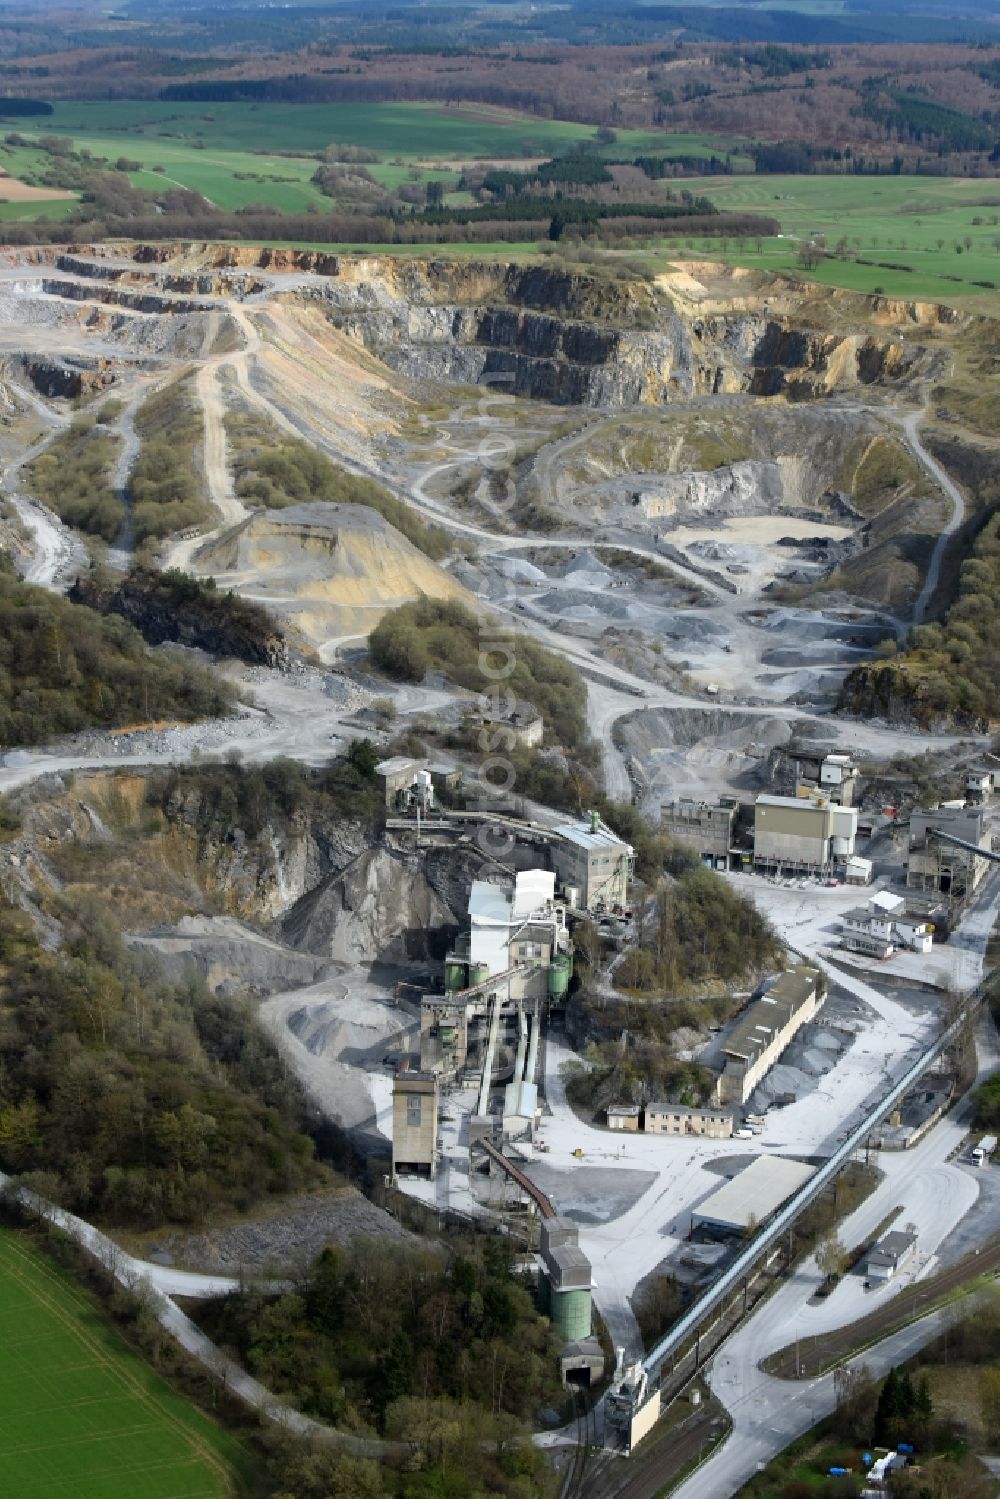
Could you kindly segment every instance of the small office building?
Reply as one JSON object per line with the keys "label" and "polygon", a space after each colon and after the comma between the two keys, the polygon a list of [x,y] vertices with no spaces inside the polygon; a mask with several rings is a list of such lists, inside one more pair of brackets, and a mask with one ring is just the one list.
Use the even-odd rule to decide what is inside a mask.
{"label": "small office building", "polygon": [[917,1240],[915,1234],[899,1231],[891,1231],[883,1236],[869,1253],[865,1267],[866,1278],[871,1281],[887,1282],[893,1278],[910,1260],[915,1250]]}
{"label": "small office building", "polygon": [[734,1130],[734,1114],[728,1110],[721,1110],[671,1103],[647,1104],[644,1111],[644,1128],[646,1133],[687,1137],[730,1138]]}

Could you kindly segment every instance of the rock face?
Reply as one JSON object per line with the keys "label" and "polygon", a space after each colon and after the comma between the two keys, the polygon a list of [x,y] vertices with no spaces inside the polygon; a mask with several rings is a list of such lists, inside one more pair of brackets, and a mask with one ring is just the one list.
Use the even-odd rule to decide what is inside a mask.
{"label": "rock face", "polygon": [[837,706],[839,710],[863,719],[878,718],[893,723],[918,727],[928,732],[939,732],[956,729],[979,734],[989,732],[992,726],[987,719],[957,708],[943,714],[929,702],[926,684],[920,675],[907,669],[906,664],[867,662],[849,672],[844,680]]}
{"label": "rock face", "polygon": [[443,944],[457,926],[455,913],[445,904],[429,882],[420,862],[380,846],[366,850],[345,869],[330,875],[293,907],[282,924],[283,939],[298,949],[351,965],[379,959],[393,961],[443,956]]}
{"label": "rock face", "polygon": [[220,591],[185,588],[156,573],[136,571],[113,585],[99,586],[90,576],[77,579],[68,595],[73,602],[82,603],[104,614],[116,613],[135,626],[148,642],[156,646],[169,642],[207,651],[216,657],[234,657],[253,665],[284,666],[288,660],[288,645],[264,610],[228,597]]}
{"label": "rock face", "polygon": [[368,274],[359,280],[359,262],[342,260],[325,267],[311,294],[322,301],[331,319],[386,363],[409,377],[461,383],[488,383],[507,393],[563,404],[601,406],[656,404],[694,394],[743,392],[806,399],[832,389],[904,376],[912,358],[898,341],[859,334],[829,334],[796,326],[791,320],[746,312],[684,318],[657,288],[646,283],[613,283],[538,267],[466,265],[366,262]]}

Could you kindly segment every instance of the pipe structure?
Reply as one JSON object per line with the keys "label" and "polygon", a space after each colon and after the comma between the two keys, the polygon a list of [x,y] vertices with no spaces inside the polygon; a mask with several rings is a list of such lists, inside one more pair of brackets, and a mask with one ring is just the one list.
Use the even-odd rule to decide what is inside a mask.
{"label": "pipe structure", "polygon": [[529,1083],[533,1082],[536,1074],[538,1045],[540,1030],[540,1019],[537,1009],[535,1015],[530,1017],[531,1035],[523,1077],[524,1082]]}
{"label": "pipe structure", "polygon": [[487,1044],[480,1087],[477,1112],[481,1116],[485,1116],[488,1111],[489,1097],[494,1059],[498,1035],[501,1007],[499,996],[494,996],[491,1002],[491,1010]]}
{"label": "pipe structure", "polygon": [[927,835],[928,839],[934,839],[970,852],[993,863],[1000,863],[1000,853],[963,839],[940,829],[928,829]]}

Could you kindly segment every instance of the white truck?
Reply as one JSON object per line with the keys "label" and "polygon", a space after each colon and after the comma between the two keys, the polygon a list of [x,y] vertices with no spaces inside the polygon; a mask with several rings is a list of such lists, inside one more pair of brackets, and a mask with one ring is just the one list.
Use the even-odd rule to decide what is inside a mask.
{"label": "white truck", "polygon": [[998,1142],[996,1136],[986,1135],[972,1148],[971,1158],[974,1165],[981,1167],[989,1162],[996,1151]]}

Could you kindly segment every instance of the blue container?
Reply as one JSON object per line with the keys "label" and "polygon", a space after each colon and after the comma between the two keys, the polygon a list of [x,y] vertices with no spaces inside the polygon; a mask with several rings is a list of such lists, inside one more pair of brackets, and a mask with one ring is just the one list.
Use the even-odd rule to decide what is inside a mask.
{"label": "blue container", "polygon": [[897,1451],[903,1454],[912,1455],[914,1452],[914,1447],[910,1444],[901,1442],[897,1444]]}

